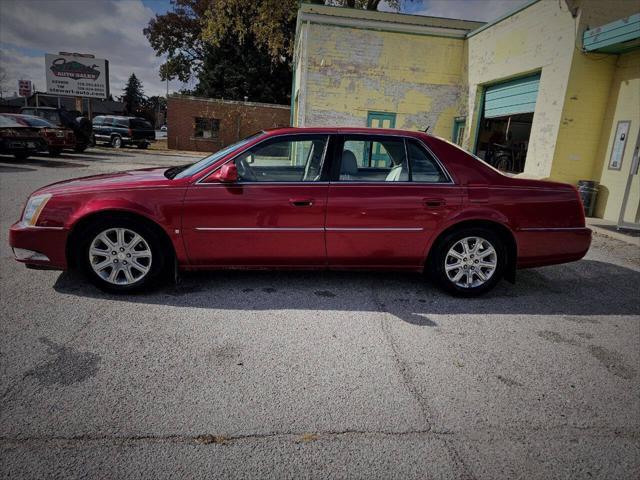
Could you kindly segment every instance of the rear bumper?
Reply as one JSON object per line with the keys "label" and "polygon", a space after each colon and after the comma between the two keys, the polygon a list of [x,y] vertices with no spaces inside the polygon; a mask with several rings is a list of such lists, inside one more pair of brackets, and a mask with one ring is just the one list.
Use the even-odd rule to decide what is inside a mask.
{"label": "rear bumper", "polygon": [[536,267],[564,263],[579,260],[584,257],[590,247],[592,234],[591,229],[584,227],[575,228],[538,228],[522,229],[516,232],[516,238],[518,250],[517,268],[523,268]]}
{"label": "rear bumper", "polygon": [[72,148],[74,148],[76,144],[75,140],[73,141],[66,140],[62,139],[51,139],[47,144],[48,148],[74,149]]}
{"label": "rear bumper", "polygon": [[29,266],[34,266],[51,269],[63,270],[67,270],[66,247],[66,243],[69,231],[63,228],[24,226],[19,222],[11,226],[9,233],[9,243],[12,248],[17,261],[27,264]]}

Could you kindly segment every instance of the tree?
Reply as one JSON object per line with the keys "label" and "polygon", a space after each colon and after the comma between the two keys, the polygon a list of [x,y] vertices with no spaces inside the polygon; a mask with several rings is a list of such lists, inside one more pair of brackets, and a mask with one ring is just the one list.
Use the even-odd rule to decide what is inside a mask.
{"label": "tree", "polygon": [[[248,37],[252,36],[257,46],[265,49],[269,54],[273,62],[286,61],[292,57],[294,47],[297,12],[299,5],[299,0],[216,0],[206,12],[203,26],[202,39],[215,45],[219,44],[229,35],[235,35],[241,43]],[[314,3],[360,9],[377,10],[381,0],[327,0],[326,2],[318,1]],[[399,10],[401,0],[387,0],[386,4],[392,9]]]}
{"label": "tree", "polygon": [[291,79],[291,68],[289,63],[282,62],[275,64],[265,52],[257,47],[251,39],[240,44],[230,36],[217,47],[209,47],[201,70],[198,75],[198,83],[192,94],[199,96],[242,100],[246,97],[252,101],[281,104],[286,104],[290,103]]}
{"label": "tree", "polygon": [[136,115],[147,119],[155,127],[159,126],[159,122],[164,122],[166,118],[166,110],[167,106],[166,99],[161,96],[150,96],[152,97],[145,98],[136,113]]}
{"label": "tree", "polygon": [[[255,101],[289,103],[291,75],[291,64],[293,53],[298,0],[172,0],[172,9],[164,14],[156,15],[143,31],[158,56],[166,55],[167,59],[160,69],[160,76],[163,80],[176,78],[185,83],[194,77],[199,80],[193,94],[241,100],[246,96]],[[328,4],[360,8],[377,9],[380,0],[328,0]],[[387,0],[387,4],[398,7],[400,0]]]}
{"label": "tree", "polygon": [[126,112],[131,115],[137,112],[143,104],[145,100],[142,83],[133,72],[127,82],[127,84],[123,91],[124,95],[121,97],[121,101],[124,103]]}
{"label": "tree", "polygon": [[8,74],[6,70],[6,69],[2,63],[0,63],[0,99],[4,98],[4,93],[5,91],[9,91],[9,85]]}

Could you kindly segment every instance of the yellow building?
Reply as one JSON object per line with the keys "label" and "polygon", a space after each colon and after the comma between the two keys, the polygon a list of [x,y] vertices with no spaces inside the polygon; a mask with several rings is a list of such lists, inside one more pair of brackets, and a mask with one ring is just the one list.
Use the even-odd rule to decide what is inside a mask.
{"label": "yellow building", "polygon": [[594,215],[633,226],[640,223],[640,185],[637,155],[640,125],[640,3],[626,0],[534,0],[523,7],[488,24],[458,20],[376,12],[303,4],[298,15],[292,100],[292,125],[297,126],[341,125],[420,129],[453,140],[501,169],[536,178],[549,178],[574,184],[581,180],[594,180],[601,185]]}

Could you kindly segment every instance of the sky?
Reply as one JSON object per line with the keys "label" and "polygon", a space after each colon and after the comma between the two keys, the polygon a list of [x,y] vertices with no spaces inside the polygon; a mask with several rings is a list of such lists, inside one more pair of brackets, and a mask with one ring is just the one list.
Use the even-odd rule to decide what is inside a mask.
{"label": "sky", "polygon": [[[0,0],[0,62],[7,75],[4,97],[10,97],[17,88],[18,79],[31,80],[38,91],[46,91],[45,79],[44,53],[56,53],[64,51],[94,54],[98,58],[109,59],[111,93],[116,97],[121,95],[127,78],[133,73],[142,81],[146,95],[164,95],[167,86],[159,79],[158,70],[163,58],[157,56],[142,33],[143,29],[154,15],[164,13],[171,8],[170,0]],[[490,21],[524,4],[529,0],[403,0],[400,12],[415,15],[426,15],[473,20]],[[176,81],[170,83],[170,93],[185,86]]]}

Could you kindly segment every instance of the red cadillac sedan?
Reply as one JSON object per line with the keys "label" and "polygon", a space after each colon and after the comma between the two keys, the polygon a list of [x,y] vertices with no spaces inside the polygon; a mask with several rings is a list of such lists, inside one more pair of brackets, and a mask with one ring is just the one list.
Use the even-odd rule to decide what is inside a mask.
{"label": "red cadillac sedan", "polygon": [[87,177],[56,183],[39,189],[29,197],[20,220],[10,228],[10,242],[17,260],[32,268],[60,269],[79,268],[97,287],[114,292],[128,292],[150,286],[178,270],[246,268],[407,270],[429,273],[441,287],[456,295],[473,296],[490,290],[502,277],[514,282],[516,269],[577,261],[587,253],[592,233],[585,225],[582,205],[575,187],[565,184],[508,177],[448,141],[419,132],[360,128],[289,128],[260,132],[188,166],[147,169]]}

